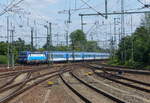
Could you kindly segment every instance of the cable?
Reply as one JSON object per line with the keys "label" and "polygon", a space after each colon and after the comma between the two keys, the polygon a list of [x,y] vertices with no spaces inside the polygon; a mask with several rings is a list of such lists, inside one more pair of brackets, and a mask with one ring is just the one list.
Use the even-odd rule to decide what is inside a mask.
{"label": "cable", "polygon": [[[85,3],[79,7],[80,8],[82,8],[85,4]],[[92,1],[90,0],[86,1],[88,2]]]}
{"label": "cable", "polygon": [[139,0],[136,0],[143,5],[146,5],[144,3]]}
{"label": "cable", "polygon": [[[81,8],[86,4],[81,5],[78,9],[77,8],[73,10],[75,11],[70,14],[74,14],[77,10],[90,9],[91,8]],[[88,0],[87,2],[91,1],[92,0]]]}
{"label": "cable", "polygon": [[6,13],[8,8],[13,4],[15,0],[12,0],[8,6],[0,13],[0,17],[1,16]]}
{"label": "cable", "polygon": [[[7,12],[14,7],[21,3],[22,1],[24,1],[24,0],[20,0],[20,1],[18,1],[17,3],[13,4],[15,0],[12,0],[12,2],[6,7],[2,13],[0,13],[0,16],[4,15]],[[13,4],[13,5],[12,4]],[[12,5],[12,6],[11,6]]]}
{"label": "cable", "polygon": [[94,8],[86,2],[84,0],[80,0],[90,8],[94,10],[96,12],[103,17],[105,17],[105,16]]}
{"label": "cable", "polygon": [[145,8],[143,7],[139,8],[129,9],[125,10],[127,13],[127,11],[136,10],[140,10]]}

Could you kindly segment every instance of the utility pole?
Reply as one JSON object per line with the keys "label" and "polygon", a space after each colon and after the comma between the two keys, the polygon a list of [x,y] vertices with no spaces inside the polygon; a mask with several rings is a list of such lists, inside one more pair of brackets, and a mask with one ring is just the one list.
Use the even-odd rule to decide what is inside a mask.
{"label": "utility pole", "polygon": [[118,39],[120,35],[117,34],[117,25],[119,25],[118,19],[119,20],[121,19],[119,18],[114,18],[114,35],[115,45],[115,49],[117,49]]}
{"label": "utility pole", "polygon": [[10,51],[9,45],[10,47],[9,42],[9,16],[7,16],[7,68],[11,67],[10,66],[10,53],[9,55]]}
{"label": "utility pole", "polygon": [[106,12],[105,18],[107,19],[108,18],[107,11],[108,13],[107,1],[108,0],[105,0],[105,14]]}
{"label": "utility pole", "polygon": [[81,16],[81,30],[83,31],[84,28],[83,27],[84,23],[83,25],[83,16]]}
{"label": "utility pole", "polygon": [[52,23],[49,23],[49,41],[50,39],[49,43],[50,41],[50,46],[52,46]]}
{"label": "utility pole", "polygon": [[47,30],[47,51],[50,53],[48,57],[48,66],[49,66],[51,62],[52,64],[51,59],[52,61],[51,49],[50,51],[52,44],[52,26],[51,28],[52,23],[49,22],[48,25],[50,26],[46,26]]}
{"label": "utility pole", "polygon": [[45,25],[47,26],[45,26],[47,30],[47,48],[49,51],[50,47],[51,45],[52,47],[52,41],[51,28],[51,23],[48,23],[49,26]]}
{"label": "utility pole", "polygon": [[33,51],[33,35],[34,29],[35,28],[31,27],[31,51]]}
{"label": "utility pole", "polygon": [[109,25],[110,23],[110,41],[109,45],[110,43],[110,47],[109,51],[111,55],[112,58],[112,52],[111,48],[112,50],[111,45],[111,39],[112,29],[112,25],[110,21]]}
{"label": "utility pole", "polygon": [[[134,36],[132,36],[132,62],[134,62]],[[131,35],[133,31],[133,19],[131,14]]]}
{"label": "utility pole", "polygon": [[71,23],[71,12],[69,8],[68,12],[68,16],[69,15],[67,23]]}
{"label": "utility pole", "polygon": [[14,39],[14,27],[11,31],[10,29],[10,44],[11,42],[10,47],[10,63],[12,68],[14,68],[14,47],[13,43]]}
{"label": "utility pole", "polygon": [[[12,68],[14,68],[14,49],[13,45],[14,47],[13,43],[14,39],[13,41],[14,37],[14,28],[15,30],[14,26],[10,31],[10,28],[9,23],[10,25],[9,20],[9,16],[7,16],[7,55],[8,59],[7,66],[9,69],[11,65]],[[12,25],[11,26],[12,28]]]}
{"label": "utility pole", "polygon": [[116,22],[117,18],[114,18],[114,30],[113,43],[113,58],[115,56],[116,44],[117,44],[116,41],[117,38],[115,37],[117,36],[116,31],[116,27],[117,23]]}
{"label": "utility pole", "polygon": [[57,31],[56,37],[57,43],[57,47],[59,44],[59,33]]}
{"label": "utility pole", "polygon": [[115,46],[116,44],[116,34],[117,36],[116,31],[116,27],[117,23],[116,22],[117,18],[114,18],[114,36]]}
{"label": "utility pole", "polygon": [[69,34],[67,30],[66,32],[66,44],[68,48],[69,46],[69,38],[68,34]]}
{"label": "utility pole", "polygon": [[34,28],[35,38],[34,36],[35,40],[35,48],[37,48],[37,23],[35,19],[34,22]]}
{"label": "utility pole", "polygon": [[[121,38],[124,38],[125,36],[125,32],[124,19],[124,0],[121,0],[121,14],[122,12],[121,17]],[[125,41],[123,41],[123,49],[122,54],[121,58],[122,56],[122,61],[125,62],[126,60],[126,52],[125,45]]]}

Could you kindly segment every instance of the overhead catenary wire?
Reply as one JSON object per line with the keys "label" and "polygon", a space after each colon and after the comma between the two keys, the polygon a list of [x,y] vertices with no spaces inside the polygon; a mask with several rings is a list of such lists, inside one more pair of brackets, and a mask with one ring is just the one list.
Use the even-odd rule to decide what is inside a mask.
{"label": "overhead catenary wire", "polygon": [[[78,8],[80,9],[87,4],[85,4],[85,3]],[[88,2],[92,1],[90,0],[86,1]]]}
{"label": "overhead catenary wire", "polygon": [[143,5],[146,5],[144,3],[139,0],[136,0]]}
{"label": "overhead catenary wire", "polygon": [[14,4],[12,4],[16,1],[14,0],[3,10],[4,11],[0,13],[0,16],[4,15],[6,13],[10,10],[15,7],[19,4],[25,0],[21,0]]}
{"label": "overhead catenary wire", "polygon": [[5,7],[5,9],[0,13],[0,17],[1,16],[6,13],[8,8],[13,4],[15,0],[12,0],[9,5]]}
{"label": "overhead catenary wire", "polygon": [[80,0],[90,8],[96,12],[103,17],[105,17],[103,14],[98,11],[93,7],[83,0]]}

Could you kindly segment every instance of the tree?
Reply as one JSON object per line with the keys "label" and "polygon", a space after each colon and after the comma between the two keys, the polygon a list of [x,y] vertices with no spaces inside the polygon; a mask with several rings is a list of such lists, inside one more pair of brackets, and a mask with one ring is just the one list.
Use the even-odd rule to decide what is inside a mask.
{"label": "tree", "polygon": [[85,33],[81,30],[77,30],[73,32],[72,32],[70,36],[71,41],[72,45],[71,46],[77,51],[84,51],[86,47],[87,40],[86,39]]}
{"label": "tree", "polygon": [[7,53],[7,46],[8,44],[4,42],[0,42],[0,55],[6,55]]}
{"label": "tree", "polygon": [[0,42],[0,55],[3,55],[3,59],[5,55],[6,56],[8,51],[7,50],[8,44],[9,46],[9,50],[11,48],[13,53],[15,57],[16,58],[18,54],[18,52],[23,51],[30,51],[31,49],[31,45],[29,44],[25,44],[25,41],[20,38],[17,38],[19,39],[15,41],[14,40],[12,44],[4,42]]}
{"label": "tree", "polygon": [[[29,44],[25,44],[25,41],[20,38],[17,39],[19,40],[14,41],[13,44],[15,48],[18,52],[21,51],[32,51],[31,45]],[[34,50],[36,50],[34,46],[33,49]]]}
{"label": "tree", "polygon": [[[119,50],[118,48],[117,55],[118,61],[121,61],[121,58],[122,54],[120,53],[125,52],[126,54],[126,58],[125,65],[127,62],[127,64],[131,63],[142,64],[150,64],[150,35],[147,29],[148,28],[143,27],[145,26],[140,26],[142,27],[137,28],[135,32],[130,36],[128,36],[122,39],[119,45]],[[133,57],[133,61],[132,59]]]}
{"label": "tree", "polygon": [[[119,48],[116,54],[117,54],[117,57],[119,59],[119,61],[122,61],[122,56],[125,57],[126,54],[126,60],[128,61],[129,60],[131,59],[131,56],[132,56],[132,39],[131,36],[124,37],[119,44]],[[125,52],[123,53],[123,52]],[[124,54],[124,53],[126,53]]]}
{"label": "tree", "polygon": [[101,52],[102,50],[98,45],[96,41],[88,41],[86,38],[86,34],[81,30],[76,30],[70,34],[71,44],[72,42],[71,47],[71,48],[75,50],[76,51],[80,51],[95,52]]}
{"label": "tree", "polygon": [[143,27],[137,28],[137,29],[133,36],[132,36],[134,39],[134,49],[135,53],[134,51],[134,57],[137,62],[142,62],[147,64],[148,62],[149,64],[150,58],[150,54],[149,56],[150,50],[150,40],[149,42],[150,38],[150,34],[149,34],[147,29],[146,28],[142,26]]}
{"label": "tree", "polygon": [[87,41],[86,47],[86,51],[91,52],[100,52],[101,50],[101,49],[98,45],[96,41]]}
{"label": "tree", "polygon": [[[126,54],[126,62],[125,60],[124,64],[129,64],[134,65],[136,66],[140,64],[145,65],[150,65],[150,14],[148,13],[146,13],[144,19],[142,19],[142,21],[141,26],[137,28],[135,32],[130,36],[128,36],[122,39],[120,43],[119,44],[119,48],[116,54],[116,56],[119,62],[120,60],[121,62],[121,58],[122,54],[120,53],[125,52]],[[127,51],[124,51],[125,50]]]}

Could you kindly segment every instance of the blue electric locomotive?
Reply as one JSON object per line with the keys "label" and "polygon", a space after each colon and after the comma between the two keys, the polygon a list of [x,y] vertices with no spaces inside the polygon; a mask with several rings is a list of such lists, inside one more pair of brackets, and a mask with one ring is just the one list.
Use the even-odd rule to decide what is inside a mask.
{"label": "blue electric locomotive", "polygon": [[45,53],[41,52],[37,52],[23,51],[25,52],[20,52],[18,58],[18,62],[21,63],[27,63],[25,64],[33,63],[31,64],[38,63],[46,63],[47,59],[47,57]]}

